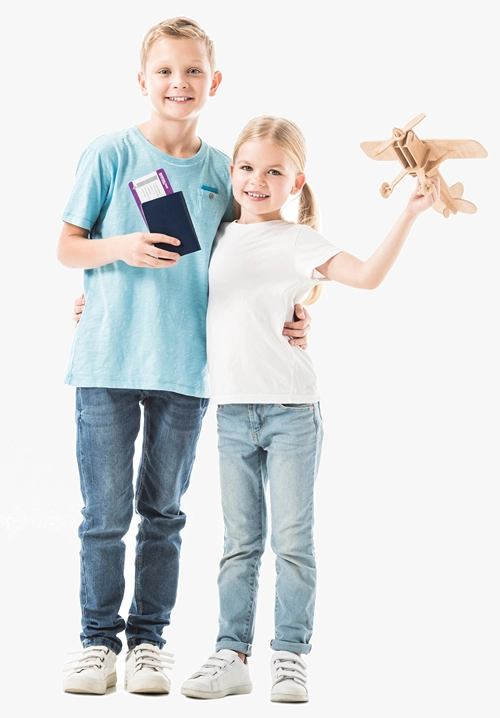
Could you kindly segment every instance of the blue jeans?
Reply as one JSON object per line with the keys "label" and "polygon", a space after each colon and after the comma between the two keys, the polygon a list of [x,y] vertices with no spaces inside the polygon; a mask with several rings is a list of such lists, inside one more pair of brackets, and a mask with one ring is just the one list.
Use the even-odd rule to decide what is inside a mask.
{"label": "blue jeans", "polygon": [[[199,435],[209,400],[163,391],[94,388],[76,388],[77,455],[84,506],[82,512],[84,518],[79,528],[81,576],[80,593],[82,617],[82,646],[105,645],[118,654],[123,646],[118,634],[125,630],[129,648],[145,642],[161,647],[166,643],[161,632],[168,625],[177,594],[181,537],[186,518],[180,507],[181,498],[188,487]],[[141,516],[137,535],[133,600],[127,622],[119,615],[125,588],[124,571],[125,547],[123,539],[130,526],[134,510]],[[133,484],[133,467],[134,445],[140,429],[141,415],[140,403],[144,407],[143,444],[135,491]]]}
{"label": "blue jeans", "polygon": [[267,535],[267,512],[266,491],[269,486],[271,522],[271,547],[275,555],[276,575],[275,598],[275,635],[271,642],[271,649],[309,654],[311,647],[316,590],[316,569],[313,535],[314,513],[314,486],[320,458],[323,432],[319,404],[289,405],[266,404],[260,405],[227,404],[218,407],[217,415],[221,492],[225,531],[223,556],[218,577],[220,612],[216,650],[231,649],[251,655],[254,632],[259,573]]}

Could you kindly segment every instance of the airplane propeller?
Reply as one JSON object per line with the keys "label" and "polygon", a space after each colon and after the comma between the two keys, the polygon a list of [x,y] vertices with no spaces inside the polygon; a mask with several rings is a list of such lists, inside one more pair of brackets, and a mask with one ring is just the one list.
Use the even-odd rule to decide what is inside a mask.
{"label": "airplane propeller", "polygon": [[380,154],[390,146],[396,141],[402,141],[406,135],[409,130],[410,130],[422,121],[426,117],[425,113],[421,113],[415,117],[402,128],[393,128],[393,132],[392,137],[383,143],[381,145],[374,154],[374,158],[375,157]]}

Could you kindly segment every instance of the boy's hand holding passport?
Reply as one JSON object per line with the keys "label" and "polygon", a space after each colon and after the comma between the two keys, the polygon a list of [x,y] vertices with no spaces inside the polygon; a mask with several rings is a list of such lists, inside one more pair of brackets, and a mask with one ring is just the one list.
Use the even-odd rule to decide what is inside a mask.
{"label": "boy's hand holding passport", "polygon": [[157,233],[177,238],[182,244],[176,246],[165,243],[157,243],[153,246],[169,251],[175,251],[181,256],[201,250],[198,238],[182,191],[174,192],[163,169],[160,169],[152,173],[129,183],[131,191],[150,233]]}

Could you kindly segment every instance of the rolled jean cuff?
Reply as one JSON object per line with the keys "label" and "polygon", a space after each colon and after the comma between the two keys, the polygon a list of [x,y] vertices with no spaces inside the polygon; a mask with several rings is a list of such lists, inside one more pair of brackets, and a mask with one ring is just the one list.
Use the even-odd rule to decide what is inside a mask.
{"label": "rolled jean cuff", "polygon": [[309,644],[294,643],[281,640],[273,639],[270,644],[272,651],[287,651],[304,655],[308,655],[312,649],[312,644],[308,643]]}
{"label": "rolled jean cuff", "polygon": [[225,649],[243,653],[247,656],[251,656],[252,650],[252,644],[228,640],[224,640],[216,642],[216,651],[219,651]]}

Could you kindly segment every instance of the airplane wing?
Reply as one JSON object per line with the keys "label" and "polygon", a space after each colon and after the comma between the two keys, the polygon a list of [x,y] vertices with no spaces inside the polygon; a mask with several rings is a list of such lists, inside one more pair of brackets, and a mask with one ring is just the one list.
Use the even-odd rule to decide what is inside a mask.
{"label": "airplane wing", "polygon": [[451,139],[447,140],[441,139],[424,139],[423,142],[431,147],[437,157],[449,151],[454,152],[447,159],[482,158],[486,158],[488,154],[484,147],[477,141],[469,139]]}
{"label": "airplane wing", "polygon": [[366,155],[372,159],[379,160],[392,160],[397,161],[398,159],[396,154],[392,145],[389,146],[379,154],[375,154],[384,143],[383,141],[365,141],[360,144],[361,149],[364,151]]}
{"label": "airplane wing", "polygon": [[[452,139],[448,140],[438,139],[426,139],[421,141],[430,147],[435,158],[439,157],[447,152],[454,152],[446,159],[483,158],[489,155],[484,147],[477,141],[469,139]],[[385,161],[390,160],[399,160],[392,145],[385,148],[380,154],[376,154],[380,148],[384,145],[384,141],[365,141],[360,144],[361,149],[372,159]]]}

